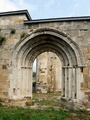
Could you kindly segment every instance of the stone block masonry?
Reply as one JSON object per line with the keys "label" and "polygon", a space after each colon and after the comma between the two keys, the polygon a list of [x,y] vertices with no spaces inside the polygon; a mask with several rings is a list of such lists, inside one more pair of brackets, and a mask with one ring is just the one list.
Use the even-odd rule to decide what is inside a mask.
{"label": "stone block masonry", "polygon": [[[1,35],[0,40],[3,36],[5,38],[0,46],[0,99],[10,99],[14,100],[21,99],[28,97],[32,98],[32,68],[34,60],[41,54],[45,52],[51,52],[55,54],[59,59],[61,63],[61,70],[60,75],[59,77],[59,73],[55,76],[59,78],[61,76],[60,80],[58,80],[56,85],[58,85],[58,90],[60,87],[61,91],[62,97],[69,99],[80,101],[84,99],[86,99],[87,94],[85,93],[90,92],[89,88],[90,88],[90,42],[90,17],[75,17],[47,19],[39,20],[32,20],[27,10],[22,10],[24,11],[16,11],[10,12],[0,13],[0,37]],[[11,28],[15,29],[15,33],[11,35]],[[41,81],[45,84],[45,82],[42,77]],[[50,73],[48,72],[49,75],[46,77],[49,78],[50,77]],[[59,83],[61,80],[61,84],[59,86]],[[57,61],[58,68],[57,66],[58,69],[59,65]],[[89,102],[89,97],[87,99]],[[45,63],[43,64],[46,64],[46,60]],[[45,92],[45,90],[42,91]]]}

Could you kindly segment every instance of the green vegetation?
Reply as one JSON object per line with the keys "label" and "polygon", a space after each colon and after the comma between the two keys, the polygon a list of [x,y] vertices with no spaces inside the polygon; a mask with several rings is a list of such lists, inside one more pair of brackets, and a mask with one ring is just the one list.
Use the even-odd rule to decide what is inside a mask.
{"label": "green vegetation", "polygon": [[36,72],[33,72],[33,77],[36,78]]}
{"label": "green vegetation", "polygon": [[5,39],[5,37],[1,36],[0,37],[0,44],[2,44],[2,43]]}
{"label": "green vegetation", "polygon": [[51,93],[47,92],[49,93],[44,93],[40,94],[42,93],[38,94],[40,93],[35,93],[33,94],[33,98],[53,98],[54,96],[54,98],[62,95],[61,94],[60,92],[56,93]]}
{"label": "green vegetation", "polygon": [[34,31],[32,30],[31,28],[30,32]]}
{"label": "green vegetation", "polygon": [[52,109],[50,110],[38,110],[40,109],[34,110],[33,108],[33,110],[29,108],[13,107],[4,106],[0,106],[0,120],[90,120],[90,112],[84,111],[86,110],[74,111],[66,111],[61,109],[57,110]]}
{"label": "green vegetation", "polygon": [[36,87],[36,82],[33,82],[33,87]]}
{"label": "green vegetation", "polygon": [[26,32],[23,31],[20,35],[20,38],[22,38],[26,36]]}
{"label": "green vegetation", "polygon": [[42,106],[44,105],[51,106],[51,107],[47,108],[43,107],[36,107],[35,109],[31,109],[30,106],[35,104],[33,104],[32,103],[31,98],[28,98],[27,103],[26,102],[27,106],[27,107],[24,108],[20,107],[15,107],[3,105],[1,101],[0,106],[0,120],[90,120],[90,111],[82,110],[74,111],[76,110],[65,110],[60,107],[56,110],[54,109],[56,108],[52,107],[53,106],[57,104],[59,106],[59,102],[55,101],[55,100],[59,95],[60,97],[60,93],[53,93],[39,94],[35,93],[34,95],[33,93],[33,100],[35,100],[35,103],[42,101],[40,102],[42,103],[38,103]]}
{"label": "green vegetation", "polygon": [[13,34],[15,34],[16,30],[13,28],[12,27],[10,33]]}
{"label": "green vegetation", "polygon": [[60,97],[61,94],[59,93],[46,93],[40,94],[42,93],[38,94],[40,93],[33,93],[33,102],[34,100],[33,104],[38,104],[40,106],[55,107],[56,106],[57,107],[58,106],[59,108],[60,104],[60,100],[57,98]]}

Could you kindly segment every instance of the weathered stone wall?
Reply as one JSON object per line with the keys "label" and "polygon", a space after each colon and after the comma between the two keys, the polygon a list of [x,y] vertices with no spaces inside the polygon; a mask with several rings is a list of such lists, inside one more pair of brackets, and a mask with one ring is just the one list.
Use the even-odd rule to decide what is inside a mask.
{"label": "weathered stone wall", "polygon": [[84,77],[84,81],[81,86],[82,86],[82,89],[85,90],[89,90],[90,86],[90,35],[89,37],[90,31],[90,22],[88,21],[72,21],[70,22],[59,22],[43,23],[31,24],[28,27],[28,29],[32,29],[33,31],[33,29],[42,28],[53,28],[58,30],[62,32],[67,34],[67,38],[69,36],[70,38],[78,44],[82,51],[84,55],[85,59],[85,63],[86,67],[83,69]]}
{"label": "weathered stone wall", "polygon": [[[12,58],[12,53],[13,49],[16,44],[21,38],[21,34],[23,31],[27,33],[28,34],[32,32],[36,29],[43,28],[50,28],[55,29],[64,33],[68,36],[74,41],[78,44],[82,51],[84,55],[85,61],[85,68],[80,72],[83,72],[84,76],[84,80],[81,85],[81,89],[86,92],[89,92],[90,92],[90,35],[90,21],[84,21],[86,20],[80,21],[75,21],[67,22],[69,21],[63,22],[55,22],[39,23],[35,23],[24,25],[24,20],[27,20],[27,17],[24,15],[12,15],[10,16],[4,16],[0,17],[0,35],[5,37],[5,42],[4,40],[1,46],[0,44],[0,98],[4,98],[8,97],[9,90],[10,84],[13,84],[13,81],[10,82],[10,78],[13,76],[10,76],[10,74],[12,71],[11,66],[13,65],[10,62]],[[13,28],[17,31],[16,32],[15,34],[11,34],[10,32],[12,27]],[[87,95],[86,93],[84,94]]]}
{"label": "weathered stone wall", "polygon": [[84,80],[80,85],[82,91],[84,91],[84,94],[86,97],[83,96],[85,104],[87,102],[87,106],[88,106],[88,102],[87,101],[90,101],[89,97],[90,99],[90,35],[89,37],[90,33],[90,21],[86,21],[82,20],[84,21],[78,21],[64,22],[60,22],[44,23],[30,24],[28,27],[28,29],[46,28],[48,28],[57,29],[57,30],[62,32],[66,34],[67,34],[67,38],[69,36],[71,39],[77,43],[82,51],[82,52],[84,56],[85,62],[85,66],[81,72],[83,72],[83,76]]}
{"label": "weathered stone wall", "polygon": [[[8,98],[10,83],[9,78],[12,76],[9,76],[12,71],[10,65],[10,60],[12,56],[12,52],[13,48],[17,42],[21,39],[20,36],[23,31],[26,31],[26,27],[23,24],[24,20],[28,20],[27,19],[25,15],[13,15],[9,16],[4,16],[0,17],[0,36],[6,37],[5,38],[5,39],[1,45],[0,46],[0,98],[6,98],[6,97]],[[12,28],[16,30],[15,34],[11,34],[11,30]],[[13,81],[12,82],[13,84]]]}
{"label": "weathered stone wall", "polygon": [[43,93],[52,92],[60,92],[61,90],[61,82],[62,76],[61,67],[62,69],[61,63],[59,59],[56,55],[57,54],[55,54],[51,52],[43,52],[45,53],[40,54],[37,59],[38,59],[37,66],[37,81],[36,79],[37,83],[37,92]]}

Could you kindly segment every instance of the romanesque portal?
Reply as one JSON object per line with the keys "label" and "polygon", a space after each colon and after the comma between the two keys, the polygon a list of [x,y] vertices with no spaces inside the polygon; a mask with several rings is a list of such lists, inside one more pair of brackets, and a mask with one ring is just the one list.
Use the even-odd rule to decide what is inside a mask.
{"label": "romanesque portal", "polygon": [[[88,107],[90,103],[90,18],[89,16],[81,17],[72,17],[62,18],[42,19],[32,20],[27,10],[22,10],[20,11],[16,11],[10,12],[0,13],[0,99],[7,100],[20,100],[24,98],[28,97],[32,98],[32,81],[33,63],[36,58],[42,53],[47,52],[51,52],[55,54],[59,58],[61,65],[60,69],[60,73],[59,73],[57,74],[61,76],[60,80],[61,90],[61,97],[68,99],[70,99],[87,103]],[[59,85],[59,81],[55,84]]]}
{"label": "romanesque portal", "polygon": [[68,98],[76,99],[80,99],[82,92],[81,94],[80,85],[81,81],[83,81],[83,73],[82,73],[84,65],[83,56],[78,45],[73,41],[66,35],[59,31],[54,29],[46,28],[41,28],[43,29],[38,29],[33,32],[27,36],[22,40],[17,43],[14,48],[12,55],[12,60],[11,62],[13,66],[12,69],[12,73],[13,85],[11,82],[10,87],[10,98],[19,98],[28,97],[32,97],[32,66],[33,62],[38,55],[44,52],[49,51],[55,53],[59,58],[62,64],[62,80],[61,85],[62,83],[62,88],[61,93],[63,97]]}

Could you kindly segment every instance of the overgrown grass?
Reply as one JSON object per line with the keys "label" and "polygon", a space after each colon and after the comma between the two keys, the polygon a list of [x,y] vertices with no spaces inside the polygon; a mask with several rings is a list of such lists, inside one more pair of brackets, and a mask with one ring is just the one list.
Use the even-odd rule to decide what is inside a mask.
{"label": "overgrown grass", "polygon": [[45,93],[43,94],[33,93],[33,101],[34,99],[33,105],[35,103],[40,105],[41,106],[46,106],[50,107],[59,106],[60,104],[60,100],[57,99],[58,96],[59,98],[61,94],[59,93]]}
{"label": "overgrown grass", "polygon": [[33,94],[33,98],[35,101],[35,103],[39,103],[41,106],[46,105],[46,106],[50,106],[50,107],[46,109],[47,108],[42,107],[42,108],[40,107],[36,109],[31,109],[29,104],[28,107],[24,108],[20,107],[14,107],[6,106],[1,103],[0,104],[0,120],[90,120],[90,112],[85,110],[80,110],[76,111],[72,110],[67,111],[69,110],[64,110],[60,108],[56,110],[55,111],[54,106],[57,104],[59,107],[59,102],[55,99],[60,96],[60,93],[56,93],[53,95],[52,93],[42,94],[35,94],[37,93]]}
{"label": "overgrown grass", "polygon": [[53,110],[55,109],[47,110],[33,110],[29,108],[14,107],[2,106],[0,108],[0,120],[90,120],[90,112],[85,111],[87,110],[73,111],[66,111],[61,109],[59,110]]}
{"label": "overgrown grass", "polygon": [[58,96],[56,97],[61,96],[61,93],[42,93],[44,94],[38,93],[33,93],[33,98],[38,98],[36,97],[43,98],[50,98],[51,97],[52,98],[54,96]]}

